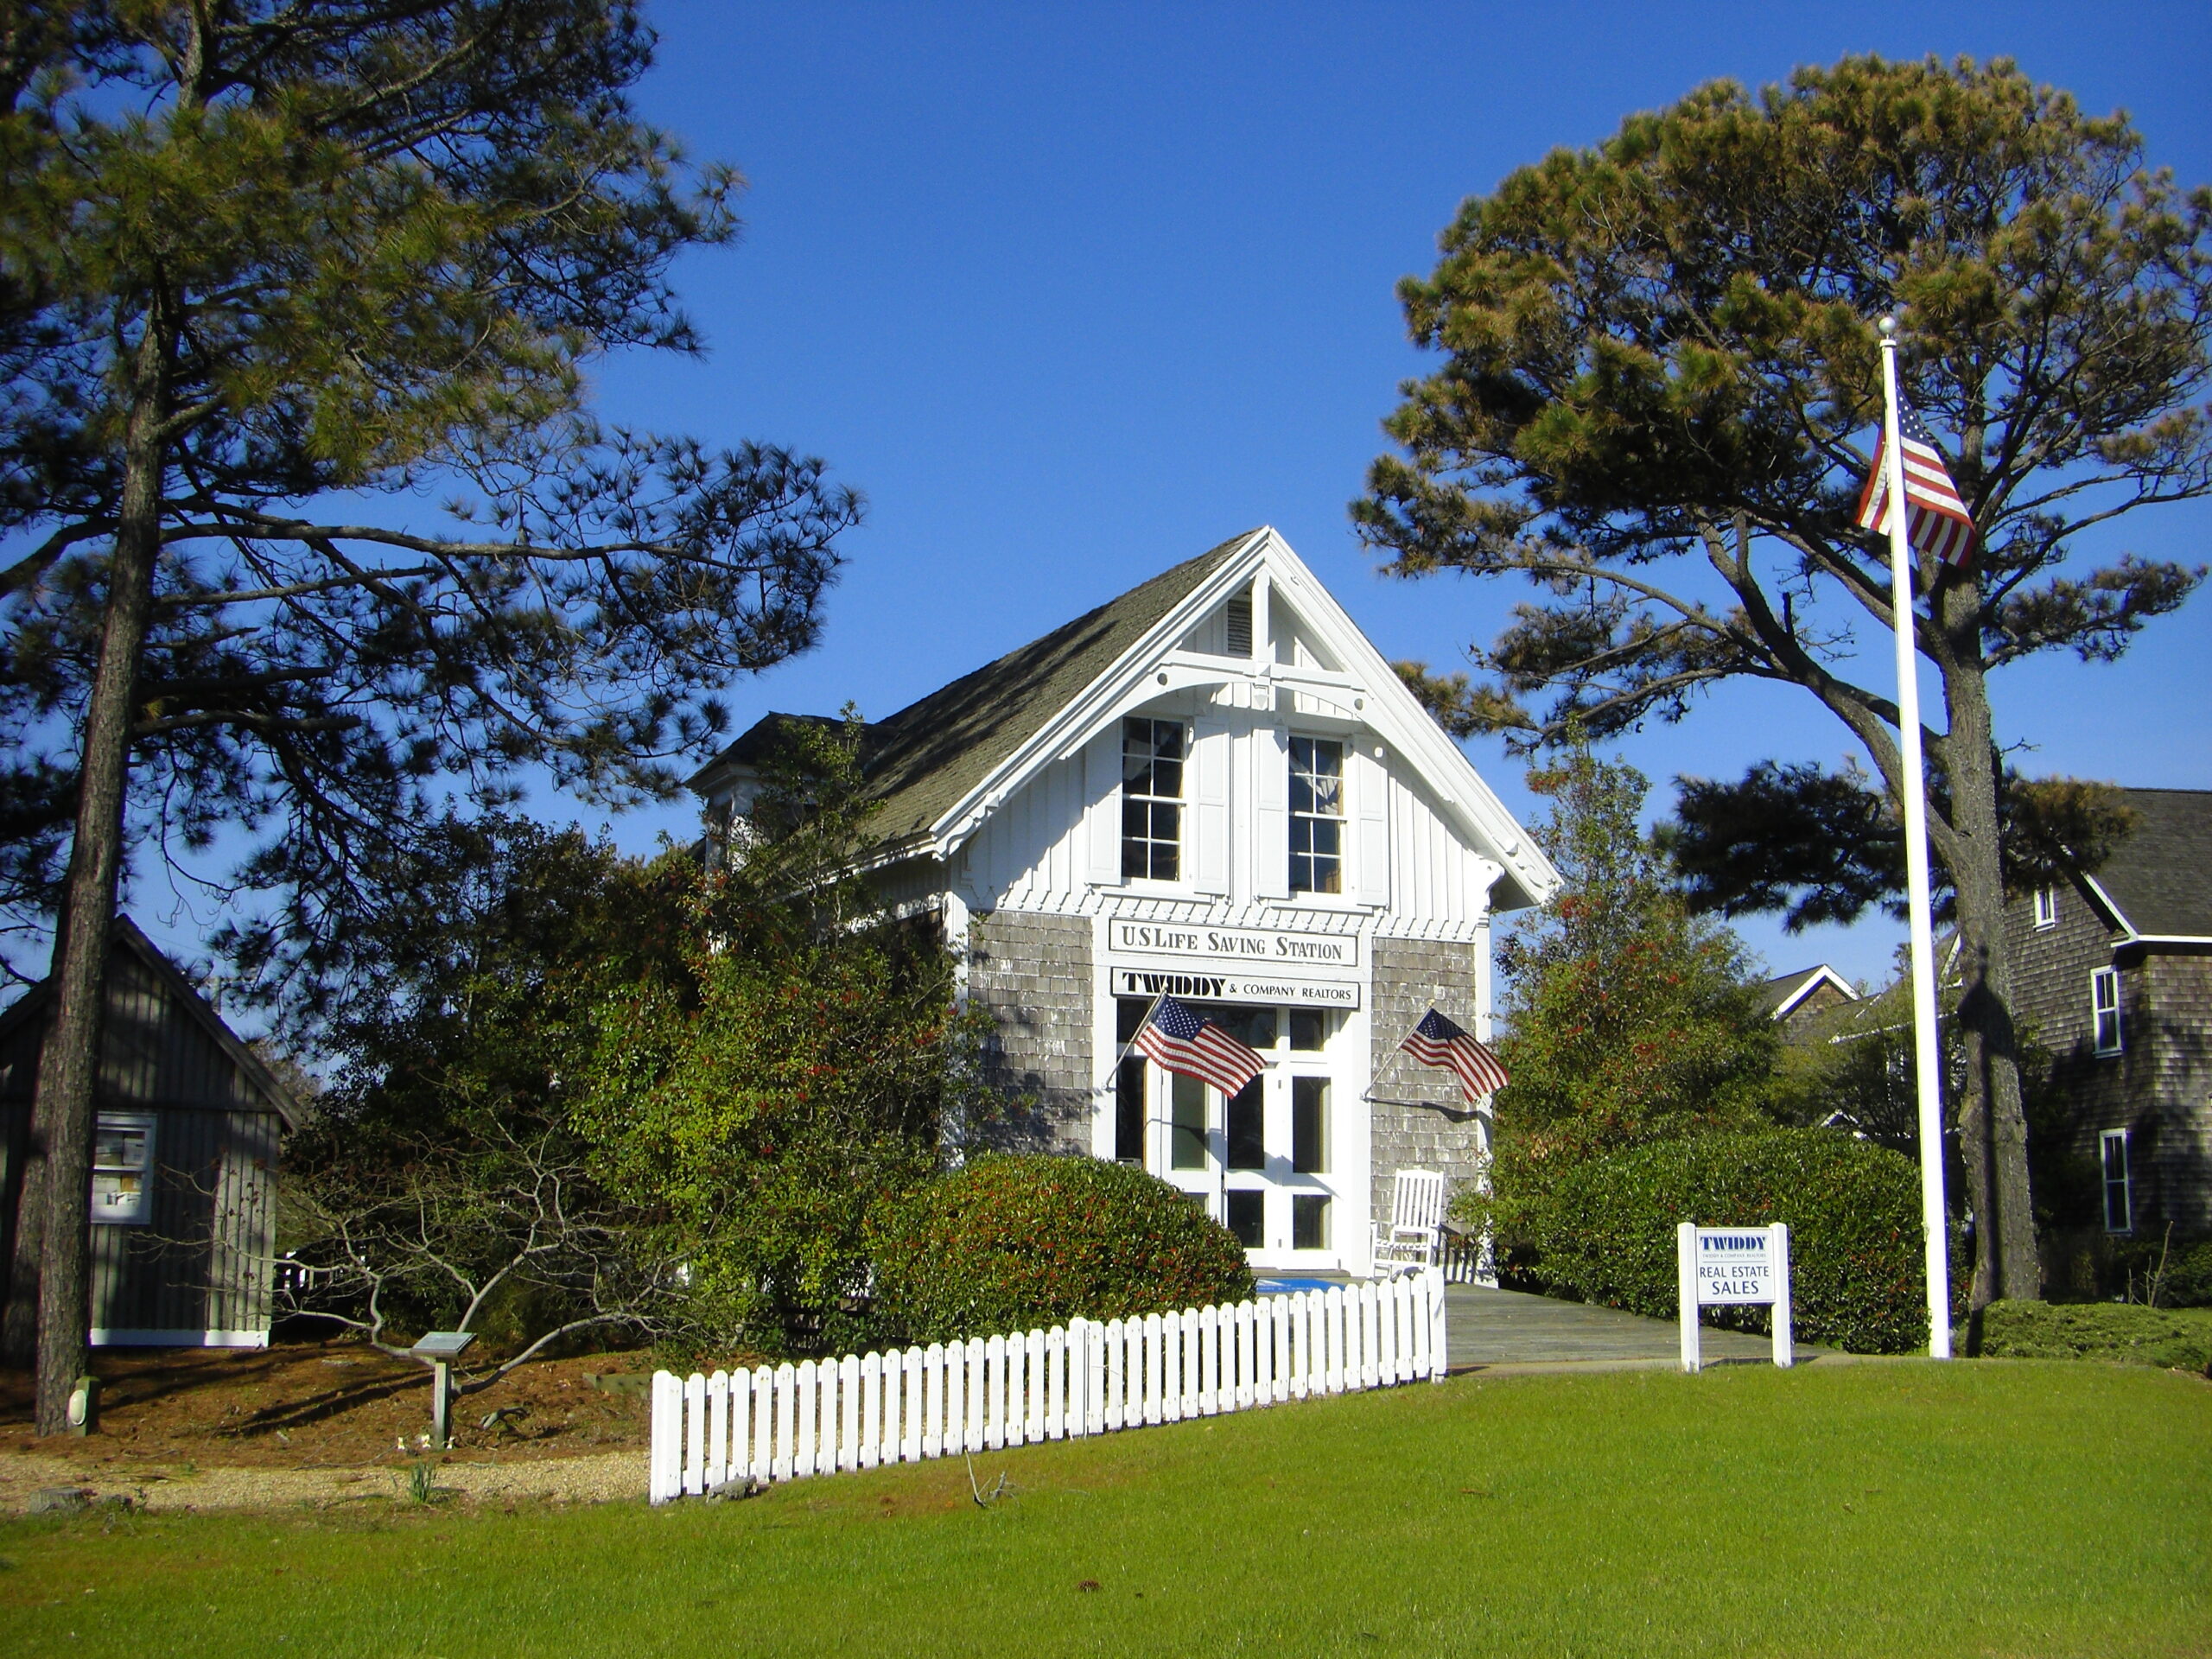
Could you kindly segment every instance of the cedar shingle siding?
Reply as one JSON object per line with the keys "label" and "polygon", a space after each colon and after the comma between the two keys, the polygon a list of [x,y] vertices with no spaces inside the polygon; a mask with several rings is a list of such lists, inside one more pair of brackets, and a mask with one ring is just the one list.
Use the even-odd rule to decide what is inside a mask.
{"label": "cedar shingle siding", "polygon": [[[2124,795],[2139,821],[2102,868],[2056,891],[2055,924],[2036,929],[2032,895],[2021,895],[2007,906],[2008,944],[2016,965],[2016,1009],[2051,1059],[2050,1084],[2065,1108],[2063,1132],[2085,1167],[2094,1164],[2101,1130],[2127,1128],[2136,1232],[2212,1233],[2212,791],[2129,790]],[[2091,976],[2099,969],[2118,969],[2122,1048],[2116,1055],[2096,1052]],[[2101,1217],[2062,1216],[2061,1225],[2088,1227]]]}

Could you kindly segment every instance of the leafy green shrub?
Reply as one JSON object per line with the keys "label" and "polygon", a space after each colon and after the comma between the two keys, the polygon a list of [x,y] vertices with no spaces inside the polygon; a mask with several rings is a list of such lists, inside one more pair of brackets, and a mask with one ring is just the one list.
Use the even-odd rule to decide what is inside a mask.
{"label": "leafy green shrub", "polygon": [[[1688,1136],[1582,1160],[1502,1158],[1489,1211],[1510,1272],[1547,1291],[1657,1318],[1677,1316],[1676,1228],[1684,1220],[1707,1226],[1785,1224],[1789,1227],[1794,1333],[1803,1340],[1869,1352],[1909,1351],[1927,1343],[1919,1173],[1909,1159],[1828,1129],[1785,1129]],[[1765,1309],[1728,1310],[1717,1317],[1764,1330]],[[1954,1288],[1964,1290],[1954,1240]],[[1463,1205],[1462,1217],[1478,1223],[1483,1217]]]}
{"label": "leafy green shrub", "polygon": [[1243,1300],[1254,1290],[1238,1241],[1168,1184],[1134,1168],[1080,1156],[992,1155],[941,1176],[878,1213],[874,1244],[878,1312],[887,1325],[921,1342],[1050,1325],[1078,1316],[1103,1319]]}
{"label": "leafy green shrub", "polygon": [[2120,1304],[2055,1304],[2020,1300],[1992,1302],[1982,1314],[1981,1351],[1984,1357],[2020,1358],[2087,1358],[2174,1367],[2212,1374],[2212,1310],[2156,1308]]}
{"label": "leafy green shrub", "polygon": [[2101,1290],[2107,1295],[2165,1307],[2199,1307],[2212,1306],[2212,1240],[2147,1233],[2126,1238],[2107,1238],[2105,1242],[2107,1255],[2100,1277]]}

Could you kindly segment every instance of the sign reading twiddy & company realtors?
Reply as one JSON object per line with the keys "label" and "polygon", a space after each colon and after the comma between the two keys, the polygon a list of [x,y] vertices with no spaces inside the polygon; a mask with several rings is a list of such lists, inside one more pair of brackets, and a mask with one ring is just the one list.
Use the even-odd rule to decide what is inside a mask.
{"label": "sign reading twiddy & company realtors", "polygon": [[1793,1364],[1788,1228],[1779,1224],[1764,1227],[1703,1228],[1684,1222],[1678,1227],[1678,1287],[1682,1369],[1692,1373],[1700,1369],[1698,1310],[1704,1306],[1770,1305],[1775,1364],[1786,1368]]}

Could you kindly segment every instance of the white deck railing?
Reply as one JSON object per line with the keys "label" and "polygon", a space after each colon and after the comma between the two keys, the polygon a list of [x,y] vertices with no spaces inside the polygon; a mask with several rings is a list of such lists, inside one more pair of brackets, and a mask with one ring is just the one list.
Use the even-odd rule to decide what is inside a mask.
{"label": "white deck railing", "polygon": [[650,1497],[655,1505],[750,1479],[764,1483],[1109,1432],[1446,1376],[1445,1275],[1434,1268],[1402,1278],[1105,1322],[1077,1319],[1065,1327],[685,1378],[661,1370],[653,1379]]}

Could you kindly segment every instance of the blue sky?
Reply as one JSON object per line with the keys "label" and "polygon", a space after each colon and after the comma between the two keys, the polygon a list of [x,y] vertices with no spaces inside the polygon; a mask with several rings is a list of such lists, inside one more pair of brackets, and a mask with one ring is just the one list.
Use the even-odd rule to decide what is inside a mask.
{"label": "blue sky", "polygon": [[[2189,183],[2212,182],[2212,8],[2199,5],[1127,5],[1109,7],[661,4],[651,6],[664,45],[640,103],[699,157],[731,161],[750,178],[741,245],[689,257],[678,280],[713,348],[703,362],[629,357],[601,369],[601,408],[611,416],[724,442],[759,436],[820,454],[871,500],[817,652],[731,690],[741,726],[767,709],[888,711],[1170,564],[1260,522],[1277,525],[1387,654],[1448,664],[1495,632],[1516,593],[1496,585],[1385,583],[1353,539],[1346,516],[1402,378],[1426,366],[1405,339],[1392,284],[1433,264],[1436,236],[1459,202],[1557,145],[1584,145],[1716,76],[1760,84],[1847,54],[2008,55],[2099,112],[2127,107],[2159,162]],[[2212,786],[2212,596],[2153,628],[2116,668],[2055,660],[2010,671],[1997,683],[2000,732],[2036,745],[2024,768],[2166,786]],[[1664,789],[1677,772],[1732,775],[1762,756],[1840,760],[1845,734],[1802,692],[1749,687],[1708,698],[1686,723],[1630,740],[1621,751]],[[1885,923],[1789,939],[1757,924],[1745,935],[1776,969],[1826,958],[1855,978],[1883,975],[1898,931]],[[2115,544],[2196,561],[2212,543],[2212,511],[2193,505],[2146,517]],[[676,808],[616,820],[625,846],[691,833],[690,812]],[[1510,806],[1527,809],[1520,765],[1484,742],[1468,752]],[[583,809],[546,798],[541,814],[595,822]],[[189,953],[194,919],[169,918]]]}

